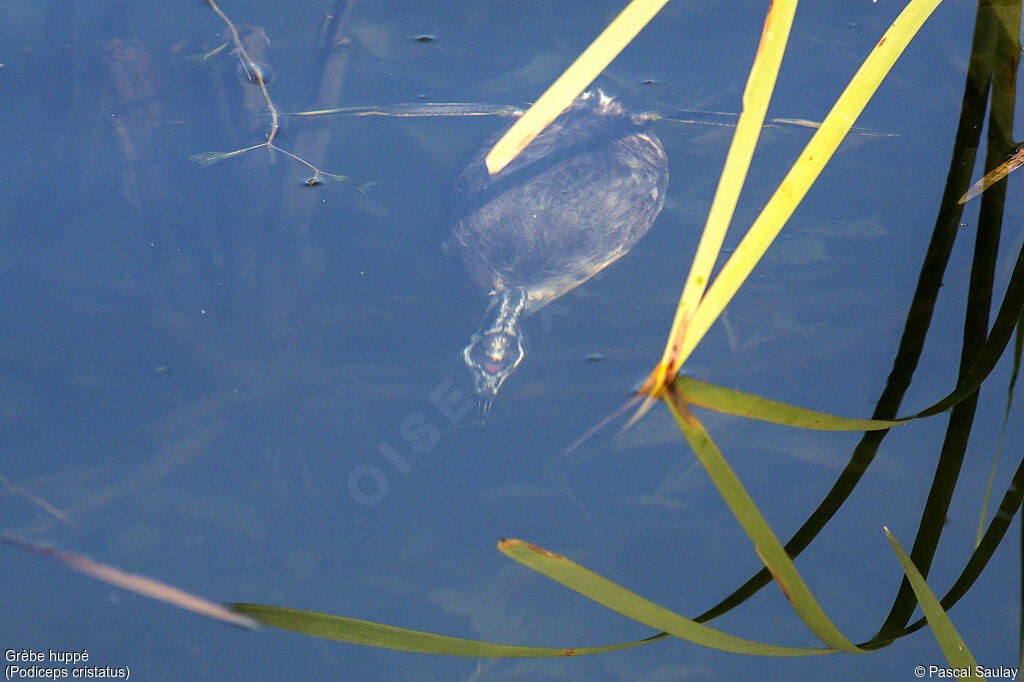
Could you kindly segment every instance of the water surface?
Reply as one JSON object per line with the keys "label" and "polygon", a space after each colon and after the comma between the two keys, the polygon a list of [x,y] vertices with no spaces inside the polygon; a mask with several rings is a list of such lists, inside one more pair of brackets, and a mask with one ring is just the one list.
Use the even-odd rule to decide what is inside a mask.
{"label": "water surface", "polygon": [[[69,513],[76,523],[62,524],[18,496],[4,495],[5,530],[149,575],[213,599],[286,605],[490,641],[578,648],[654,634],[513,564],[494,549],[499,537],[519,537],[561,553],[685,615],[709,608],[757,569],[759,560],[661,407],[622,437],[607,431],[568,457],[562,448],[618,406],[658,358],[730,138],[728,128],[655,124],[670,159],[670,196],[651,232],[620,262],[527,322],[528,354],[482,427],[465,409],[471,389],[459,356],[485,305],[442,249],[450,181],[472,152],[507,121],[487,118],[288,118],[279,145],[346,179],[309,189],[305,167],[261,149],[202,168],[189,155],[259,144],[267,122],[261,102],[228,49],[202,63],[191,58],[221,45],[224,25],[204,3],[7,3],[0,9],[4,227],[0,229],[0,472]],[[966,66],[974,8],[950,1],[929,20],[858,123],[892,137],[855,137],[843,145],[769,254],[687,366],[698,378],[827,411],[866,417],[884,385],[944,182]],[[2,646],[13,649],[88,649],[92,664],[128,667],[143,678],[598,679],[873,678],[944,660],[927,631],[870,656],[783,660],[737,657],[674,641],[590,659],[509,662],[448,659],[350,646],[276,631],[243,632],[98,583],[13,548],[5,548]],[[255,29],[262,60],[274,70],[269,92],[283,113],[320,105],[319,89],[340,83],[334,106],[426,101],[525,104],[532,100],[615,14],[621,3],[595,2],[580,16],[561,3],[394,3],[354,4],[346,24],[347,60],[330,63],[316,45],[335,3],[223,5],[235,22]],[[891,433],[858,492],[797,565],[838,625],[854,640],[872,636],[895,593],[900,573],[880,526],[910,546],[942,440],[943,416]],[[764,15],[751,3],[673,2],[596,83],[639,111],[736,110]],[[701,417],[781,538],[795,530],[831,485],[859,436],[792,431],[709,414]],[[899,9],[892,2],[801,5],[770,115],[819,120]],[[931,579],[942,592],[967,558],[1002,414],[1007,367],[1000,367],[981,399],[975,438]],[[1007,546],[952,616],[980,664],[998,666],[1015,661],[1018,608],[1005,598],[1017,564]],[[969,210],[907,409],[926,406],[953,387],[975,214]],[[765,134],[734,222],[748,227],[810,134],[781,128]],[[815,645],[775,587],[716,623],[732,634],[779,643]],[[1021,205],[1013,176],[1007,225]],[[1021,435],[1011,429],[1004,449],[1019,453]]]}

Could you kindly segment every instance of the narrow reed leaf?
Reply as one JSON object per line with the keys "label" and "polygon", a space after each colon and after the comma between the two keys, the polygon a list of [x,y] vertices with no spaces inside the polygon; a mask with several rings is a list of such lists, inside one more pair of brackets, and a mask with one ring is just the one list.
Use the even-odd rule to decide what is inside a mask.
{"label": "narrow reed leaf", "polygon": [[977,677],[974,674],[978,666],[942,606],[913,562],[893,536],[887,527],[883,529],[895,552],[933,632],[950,666],[955,669],[965,669],[969,671],[968,679]]}
{"label": "narrow reed leaf", "polygon": [[[683,434],[732,512],[754,543],[756,552],[770,572],[799,617],[822,642],[833,649],[848,653],[865,653],[840,632],[823,611],[800,576],[784,548],[703,426],[680,400],[667,399],[667,404]],[[669,398],[675,389],[669,387]]]}
{"label": "narrow reed leaf", "polygon": [[232,603],[226,605],[229,609],[252,618],[265,625],[322,638],[356,644],[413,652],[468,657],[520,658],[535,657],[558,657],[597,654],[645,645],[649,640],[587,648],[551,648],[505,645],[440,635],[390,626],[362,620],[289,608],[257,604]]}
{"label": "narrow reed leaf", "polygon": [[767,111],[787,42],[796,6],[796,0],[788,0],[770,4],[760,41],[742,98],[742,109],[724,167],[690,271],[684,286],[662,359],[645,388],[656,393],[674,375],[682,363],[680,350],[688,325],[705,291],[735,209]]}
{"label": "narrow reed leaf", "polygon": [[1002,424],[994,458],[983,501],[976,538],[976,547],[979,545],[983,536],[988,507],[1000,457],[1002,447],[1008,423],[1013,400],[1014,391],[1021,364],[1021,358],[1024,351],[1024,317],[1018,320],[1013,358],[1013,365],[1009,382],[1005,410]]}
{"label": "narrow reed leaf", "polygon": [[690,354],[748,276],[816,179],[899,56],[941,0],[911,0],[870,54],[837,101],[832,109],[707,292],[688,323],[683,340],[677,350],[675,365],[680,366]]}
{"label": "narrow reed leaf", "polygon": [[847,418],[802,408],[703,382],[679,374],[675,380],[677,390],[672,397],[682,399],[686,405],[692,405],[725,413],[800,428],[830,431],[865,431],[886,429],[901,425],[906,421],[896,421]]}
{"label": "narrow reed leaf", "polygon": [[619,613],[639,622],[685,640],[707,647],[743,654],[770,656],[805,656],[832,653],[830,649],[801,648],[773,645],[735,637],[680,616],[620,586],[566,558],[524,541],[515,539],[506,539],[498,543],[499,550],[518,562]]}
{"label": "narrow reed leaf", "polygon": [[666,4],[668,0],[633,0],[541,96],[533,106],[510,128],[494,146],[485,159],[489,173],[495,174],[505,167],[591,83],[657,13]]}
{"label": "narrow reed leaf", "polygon": [[254,628],[258,625],[253,619],[233,612],[211,601],[145,576],[129,573],[110,565],[101,563],[84,556],[8,535],[0,535],[0,540],[18,546],[54,560],[66,567],[117,587],[158,600],[201,615],[242,627]]}

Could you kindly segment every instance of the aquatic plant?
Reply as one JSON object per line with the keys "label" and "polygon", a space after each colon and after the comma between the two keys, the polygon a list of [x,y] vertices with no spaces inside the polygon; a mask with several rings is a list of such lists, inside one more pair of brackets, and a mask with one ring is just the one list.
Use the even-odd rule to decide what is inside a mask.
{"label": "aquatic plant", "polygon": [[[516,647],[447,637],[346,618],[265,605],[231,604],[231,608],[273,626],[322,637],[389,648],[467,656],[563,656],[593,654],[643,645],[671,635],[731,652],[772,656],[815,655],[833,652],[866,653],[920,628],[925,619],[907,625],[915,603],[920,602],[952,666],[973,669],[975,664],[945,614],[984,567],[1021,503],[1024,461],[1007,489],[999,510],[955,585],[941,601],[935,598],[922,577],[932,559],[950,491],[932,493],[910,558],[888,534],[907,576],[886,622],[876,636],[857,645],[838,630],[817,602],[792,563],[848,497],[889,428],[948,410],[968,405],[1002,353],[1024,309],[1024,250],[991,330],[983,326],[978,352],[964,358],[959,385],[946,397],[913,415],[897,419],[895,413],[914,361],[913,350],[898,357],[891,380],[871,419],[849,419],[828,415],[705,384],[678,374],[680,368],[776,237],[894,63],[939,1],[913,0],[879,41],[713,283],[710,278],[761,130],[797,3],[779,2],[771,5],[744,97],[744,108],[662,358],[639,392],[647,398],[641,412],[659,400],[667,405],[688,443],[751,540],[766,568],[709,611],[692,620],[675,614],[563,557],[521,540],[502,540],[498,549],[515,560],[625,616],[662,631],[641,641],[591,648]],[[785,546],[779,541],[691,408],[697,406],[803,428],[867,431],[846,470],[812,516]],[[738,638],[702,625],[748,599],[773,578],[808,628],[824,643],[824,648],[796,648]],[[993,92],[993,119],[1006,116],[1005,106],[1012,106],[1013,77],[1002,64],[1016,64],[1012,36],[1019,35],[1020,10],[998,13],[985,1],[979,7],[974,47],[988,58],[973,60],[969,83],[987,79],[992,71],[1003,69]],[[533,118],[530,111],[506,135],[513,142],[498,141],[494,173],[582,91],[624,43],[597,59],[593,45],[580,59],[599,65],[593,69],[571,67],[537,103],[547,110]],[[928,328],[922,321],[935,294],[933,270],[942,264],[927,261],[902,345],[920,350],[920,339]],[[968,159],[954,161],[933,244],[945,239],[958,214],[950,200],[967,182],[959,169],[972,167]],[[940,461],[934,480],[940,489],[957,465],[955,454]],[[637,1],[623,15],[644,3],[647,20],[663,3]],[[956,155],[971,155],[970,144],[957,144]],[[979,251],[976,257],[991,265],[994,255]],[[987,46],[998,44],[999,62]],[[954,430],[947,439],[947,447],[958,438]]]}
{"label": "aquatic plant", "polygon": [[[713,281],[711,277],[764,120],[795,9],[795,2],[777,2],[771,7],[744,96],[744,107],[693,265],[687,277],[664,353],[641,390],[642,411],[664,402],[696,456],[751,539],[765,567],[706,613],[687,619],[561,555],[516,538],[501,541],[498,548],[509,557],[611,609],[661,632],[653,637],[599,647],[521,647],[449,637],[326,614],[258,604],[232,604],[230,609],[265,624],[325,638],[389,648],[462,656],[533,657],[582,655],[626,649],[673,637],[732,652],[771,656],[818,655],[839,651],[861,653],[882,647],[924,626],[925,620],[909,621],[918,602],[955,667],[973,664],[944,613],[962,597],[985,567],[1019,509],[1024,491],[1024,463],[1007,484],[997,513],[980,535],[976,548],[947,594],[937,600],[922,579],[932,562],[970,430],[975,396],[1017,329],[1016,366],[1021,358],[1020,320],[1024,301],[1024,252],[1020,255],[993,324],[988,325],[995,251],[992,245],[1001,225],[1002,185],[990,184],[984,195],[967,315],[967,330],[959,380],[948,396],[911,415],[899,417],[899,408],[922,347],[960,215],[956,199],[964,196],[991,86],[991,109],[988,169],[997,166],[1009,148],[1020,17],[1019,4],[980,3],[960,130],[939,215],[889,381],[870,419],[851,419],[797,407],[694,380],[679,373],[687,358],[765,253],[898,56],[938,1],[915,0],[881,39],[738,248]],[[839,510],[871,463],[888,429],[952,409],[950,426],[910,556],[889,536],[906,576],[887,619],[875,636],[857,644],[831,622],[792,563]],[[781,543],[692,409],[696,406],[795,427],[867,432],[832,489],[789,541]],[[817,648],[788,646],[732,636],[704,624],[739,605],[774,580],[822,646]],[[212,0],[208,3],[230,29],[231,39],[200,57],[210,58],[230,45],[272,115],[266,142],[200,160],[213,161],[263,147],[293,157],[314,171],[309,184],[316,184],[324,171],[276,145],[280,115],[270,96],[263,67],[249,54],[230,19]],[[198,603],[216,618],[226,615],[174,589],[73,554],[6,538],[108,582],[193,609]],[[588,76],[561,89],[566,103],[588,84]],[[651,16],[663,2],[646,3],[638,16]],[[609,52],[593,63],[606,64],[614,55]],[[522,137],[512,147],[525,146]]]}

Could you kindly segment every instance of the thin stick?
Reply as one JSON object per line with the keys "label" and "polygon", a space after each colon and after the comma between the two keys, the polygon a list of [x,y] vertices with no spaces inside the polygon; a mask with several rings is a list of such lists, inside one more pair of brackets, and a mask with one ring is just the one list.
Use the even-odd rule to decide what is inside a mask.
{"label": "thin stick", "polygon": [[265,146],[271,154],[277,151],[306,166],[313,172],[313,176],[305,183],[310,186],[320,184],[322,176],[344,179],[341,175],[325,172],[302,158],[275,145],[274,141],[280,128],[280,114],[273,102],[263,77],[263,72],[250,56],[245,47],[234,24],[218,5],[215,0],[205,0],[228,27],[234,47],[234,53],[238,55],[249,78],[257,83],[271,116],[270,129],[265,142],[245,148],[225,153],[217,152],[207,153],[191,156],[193,160],[206,165]]}

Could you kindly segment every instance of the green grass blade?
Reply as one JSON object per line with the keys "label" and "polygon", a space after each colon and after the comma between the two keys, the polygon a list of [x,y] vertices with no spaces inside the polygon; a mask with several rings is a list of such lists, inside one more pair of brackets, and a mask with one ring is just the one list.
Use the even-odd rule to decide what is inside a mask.
{"label": "green grass blade", "polygon": [[1024,348],[1024,318],[1018,321],[1013,358],[1013,366],[1009,382],[1002,426],[997,443],[997,447],[983,501],[976,538],[976,546],[980,544],[983,533],[993,486],[1012,405],[1015,385],[1019,374],[1022,352]]}
{"label": "green grass blade", "polygon": [[[992,48],[1001,29],[986,2],[978,6],[956,135],[952,148],[945,188],[909,308],[889,375],[873,411],[873,417],[894,420],[912,381],[933,322],[934,311],[954,242],[963,229],[959,227],[962,212],[955,200],[968,187],[985,119],[992,68]],[[829,523],[849,498],[873,462],[887,431],[865,432],[851,454],[850,460],[819,504],[786,543],[787,551],[794,557],[803,552]],[[751,576],[735,590],[696,618],[700,622],[706,622],[734,609],[749,599],[772,580],[767,568]],[[993,527],[1001,522],[1002,508],[994,519],[982,542],[983,547],[999,534]],[[963,577],[957,588],[970,585],[976,574]],[[972,572],[984,561],[971,566]]]}
{"label": "green grass blade", "polygon": [[[1024,499],[1024,459],[1019,464],[985,533],[957,578],[940,601],[940,605],[947,611],[956,605],[976,583],[1005,539],[1008,531],[1015,520]],[[921,617],[898,632],[880,633],[860,646],[871,648],[887,645],[896,639],[921,629],[927,622],[927,617]]]}
{"label": "green grass blade", "polygon": [[901,425],[904,421],[897,421],[847,418],[802,408],[703,382],[679,374],[675,381],[677,392],[687,404],[726,413],[773,423],[807,429],[833,431],[865,431],[886,429]]}
{"label": "green grass blade", "polygon": [[976,667],[975,661],[944,610],[925,580],[912,561],[886,527],[885,532],[898,558],[919,602],[931,628],[951,668],[967,669],[973,673]]}
{"label": "green grass blade", "polygon": [[577,592],[627,617],[680,638],[703,646],[742,654],[772,656],[802,656],[832,653],[830,649],[801,648],[773,645],[739,638],[697,623],[649,601],[566,558],[521,540],[509,539],[499,542],[499,549],[511,558]]}
{"label": "green grass blade", "polygon": [[413,652],[468,657],[524,658],[531,657],[560,657],[604,653],[643,645],[651,640],[643,640],[600,647],[582,648],[552,648],[506,645],[446,636],[385,625],[367,621],[296,609],[258,604],[233,603],[224,605],[233,611],[248,616],[265,625],[322,638],[363,645]]}
{"label": "green grass blade", "polygon": [[748,276],[814,182],[903,50],[941,0],[912,0],[877,44],[848,85],[818,130],[810,141],[705,295],[689,323],[676,360],[677,367],[684,362]]}
{"label": "green grass blade", "polygon": [[486,158],[486,165],[491,174],[497,173],[509,163],[589,85],[660,10],[668,0],[633,0],[548,89],[537,101],[502,137],[489,152]]}
{"label": "green grass blade", "polygon": [[839,631],[823,611],[798,573],[791,559],[722,455],[703,426],[687,408],[684,402],[670,389],[665,400],[685,437],[732,512],[754,543],[757,552],[799,617],[817,637],[829,647],[847,653],[865,653]]}
{"label": "green grass blade", "polygon": [[[998,250],[1002,235],[1005,210],[1006,184],[1000,183],[988,190],[982,199],[973,241],[973,253],[963,315],[962,348],[957,372],[958,386],[964,386],[983,362],[983,357],[992,347],[990,342],[997,337],[998,320],[989,327],[998,269]],[[926,576],[938,553],[942,535],[947,527],[949,512],[975,426],[980,389],[966,396],[951,410],[943,440],[910,554],[915,564]],[[1010,136],[1016,99],[1016,77],[1019,67],[1020,1],[992,0],[980,3],[979,10],[991,13],[999,25],[991,43],[989,117],[987,125],[986,166],[996,163],[1014,143]],[[903,580],[888,615],[879,630],[879,635],[886,636],[903,630],[919,603],[909,580]],[[1008,290],[1004,297],[1004,303],[1012,298]]]}
{"label": "green grass blade", "polygon": [[655,385],[661,386],[671,377],[682,363],[678,354],[690,320],[704,294],[739,197],[766,114],[788,40],[797,1],[786,0],[770,4],[760,41],[742,98],[742,109],[724,166],[689,274],[686,280],[659,369],[666,376],[656,377]]}

